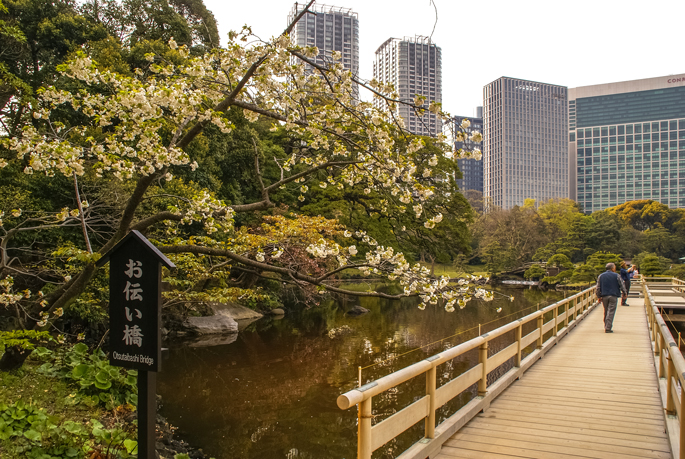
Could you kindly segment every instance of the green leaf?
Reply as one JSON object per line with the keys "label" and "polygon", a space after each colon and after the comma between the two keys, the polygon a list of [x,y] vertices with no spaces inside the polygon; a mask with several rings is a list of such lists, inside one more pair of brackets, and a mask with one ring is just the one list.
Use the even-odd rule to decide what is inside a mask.
{"label": "green leaf", "polygon": [[73,421],[66,421],[63,425],[64,429],[68,432],[72,434],[76,434],[85,433],[85,428],[80,424]]}
{"label": "green leaf", "polygon": [[112,385],[111,381],[107,381],[103,383],[99,382],[101,381],[96,380],[94,384],[98,389],[105,390],[109,389]]}
{"label": "green leaf", "polygon": [[181,454],[176,454],[174,457],[174,459],[190,459],[190,458],[187,454],[183,453]]}
{"label": "green leaf", "polygon": [[73,352],[80,355],[84,355],[88,350],[88,346],[86,344],[82,343],[77,343],[72,349]]}
{"label": "green leaf", "polygon": [[86,405],[90,407],[94,407],[98,405],[99,403],[99,397],[96,395],[91,397],[89,396],[84,396],[82,400],[82,402]]}
{"label": "green leaf", "polygon": [[31,429],[24,432],[24,436],[28,439],[36,442],[40,441],[42,437],[41,434]]}
{"label": "green leaf", "polygon": [[34,350],[33,354],[39,357],[43,357],[48,356],[52,354],[52,351],[44,347],[39,347]]}
{"label": "green leaf", "polygon": [[81,364],[77,366],[72,370],[72,375],[73,377],[78,379],[82,378],[88,373],[92,366],[84,364]]}
{"label": "green leaf", "polygon": [[128,439],[124,440],[124,446],[126,449],[127,453],[132,454],[136,449],[137,451],[137,445],[138,447],[137,441],[131,439]]}
{"label": "green leaf", "polygon": [[65,452],[65,455],[68,457],[74,457],[78,456],[78,451],[75,449],[69,446]]}
{"label": "green leaf", "polygon": [[95,378],[99,383],[104,384],[108,382],[111,382],[111,377],[109,373],[107,371],[101,370],[96,374]]}
{"label": "green leaf", "polygon": [[11,426],[7,425],[3,426],[5,427],[0,428],[0,440],[7,440],[12,436],[14,435],[14,432]]}

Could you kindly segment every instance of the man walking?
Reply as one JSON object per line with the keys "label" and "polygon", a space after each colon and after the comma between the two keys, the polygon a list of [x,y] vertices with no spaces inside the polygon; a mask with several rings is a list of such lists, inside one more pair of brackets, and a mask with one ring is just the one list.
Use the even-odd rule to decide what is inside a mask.
{"label": "man walking", "polygon": [[596,288],[596,293],[598,300],[602,301],[604,308],[604,323],[605,333],[613,333],[612,326],[619,296],[623,298],[627,298],[627,291],[619,274],[616,273],[616,267],[614,263],[608,263],[606,266],[606,271],[598,277]]}

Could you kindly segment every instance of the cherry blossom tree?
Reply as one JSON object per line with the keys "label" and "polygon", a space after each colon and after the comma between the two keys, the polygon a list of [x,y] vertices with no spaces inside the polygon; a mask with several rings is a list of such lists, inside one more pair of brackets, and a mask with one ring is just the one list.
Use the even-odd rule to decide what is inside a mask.
{"label": "cherry blossom tree", "polygon": [[[4,147],[14,155],[0,160],[0,167],[17,167],[29,176],[65,177],[72,180],[77,194],[79,177],[120,184],[114,188],[119,204],[97,213],[78,197],[77,206],[49,213],[16,208],[17,216],[1,224],[2,270],[17,269],[7,254],[16,234],[51,226],[79,229],[87,242],[99,222],[108,221],[111,229],[98,234],[97,245],[73,255],[82,261],[79,269],[34,303],[33,311],[55,315],[81,295],[96,274],[96,261],[132,229],[153,235],[161,250],[173,257],[181,268],[165,277],[178,288],[166,294],[167,302],[205,294],[197,279],[226,278],[234,273],[247,273],[318,290],[390,298],[419,295],[422,307],[440,303],[449,311],[475,297],[491,300],[494,294],[474,286],[468,278],[451,285],[448,278],[432,279],[425,267],[408,263],[403,254],[382,246],[363,231],[350,232],[334,220],[267,212],[277,210],[279,189],[297,190],[301,200],[313,188],[361,186],[382,196],[380,213],[412,213],[428,230],[440,225],[444,215],[427,212],[434,191],[420,180],[438,161],[437,156],[420,165],[415,162],[415,154],[425,143],[407,132],[397,114],[400,103],[411,106],[420,116],[428,110],[449,121],[450,117],[437,103],[426,106],[422,97],[403,102],[392,87],[364,80],[343,69],[340,53],[333,53],[327,66],[314,62],[319,50],[295,46],[288,35],[313,1],[294,20],[282,34],[266,42],[256,38],[248,27],[229,34],[228,46],[195,57],[171,39],[166,53],[146,55],[149,65],[128,76],[101,67],[83,51],[58,68],[69,84],[42,88],[33,111],[33,123],[25,126],[20,135],[2,139]],[[227,135],[236,127],[227,114],[238,109],[252,124],[268,119],[274,131],[284,131],[293,145],[287,157],[267,159],[254,142],[253,177],[260,190],[260,198],[248,203],[226,203],[206,189],[173,177],[185,168],[198,167],[192,153],[210,125]],[[375,291],[349,292],[329,282],[334,276],[351,268],[399,282],[404,289],[398,296]],[[480,151],[453,151],[454,140],[463,140],[466,132],[460,128],[436,139],[442,158],[480,157]],[[261,212],[262,223],[258,228],[234,227],[235,215]],[[237,297],[256,293],[248,288],[215,288],[214,296]],[[266,161],[273,161],[281,173],[277,178],[264,176]],[[370,92],[374,102],[357,99],[358,89]],[[18,294],[7,293],[4,303],[19,301]],[[188,231],[202,224],[201,233]],[[75,114],[66,121],[63,112]],[[471,139],[480,140],[481,134],[476,132]]]}

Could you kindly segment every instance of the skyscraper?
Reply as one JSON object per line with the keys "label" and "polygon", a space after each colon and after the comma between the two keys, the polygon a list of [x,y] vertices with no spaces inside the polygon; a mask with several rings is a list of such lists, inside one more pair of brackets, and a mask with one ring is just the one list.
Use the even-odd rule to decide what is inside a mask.
{"label": "skyscraper", "polygon": [[591,212],[618,205],[630,200],[653,199],[671,207],[685,207],[685,74],[581,87],[569,89],[569,152],[571,197],[581,204],[585,212]]}
{"label": "skyscraper", "polygon": [[[483,161],[481,160],[463,158],[457,160],[459,168],[462,172],[463,178],[456,181],[461,191],[472,190],[483,192]],[[477,113],[476,117],[454,116],[455,132],[456,132],[464,119],[468,119],[471,125],[465,130],[470,134],[476,131],[483,133],[483,107],[477,107]],[[482,143],[477,143],[467,140],[464,142],[455,142],[455,146],[456,150],[463,149],[466,151],[472,151],[476,149],[484,150]]]}
{"label": "skyscraper", "polygon": [[[355,77],[359,72],[359,26],[358,15],[349,8],[314,4],[310,9],[314,14],[305,14],[297,23],[292,33],[294,43],[302,47],[315,46],[319,49],[319,54],[315,60],[317,64],[325,65],[331,62],[331,51],[339,51],[342,55],[342,63],[345,70],[350,70]],[[288,17],[288,24],[303,10],[306,4],[295,3]]]}
{"label": "skyscraper", "polygon": [[554,198],[568,198],[568,152],[566,132],[568,128],[567,117],[567,87],[505,77],[501,77],[484,87],[484,197],[494,205],[506,209],[523,204],[526,198],[534,198],[538,203]]}
{"label": "skyscraper", "polygon": [[[442,103],[442,96],[441,49],[427,37],[417,36],[416,37],[390,38],[376,50],[373,72],[374,78],[385,84],[393,84],[397,90],[401,101],[414,102],[416,95],[426,96],[424,107],[428,108],[430,102]],[[412,134],[435,136],[442,132],[442,123],[440,118],[426,110],[422,116],[418,116],[413,109],[400,103],[397,114],[404,120],[405,126]]]}

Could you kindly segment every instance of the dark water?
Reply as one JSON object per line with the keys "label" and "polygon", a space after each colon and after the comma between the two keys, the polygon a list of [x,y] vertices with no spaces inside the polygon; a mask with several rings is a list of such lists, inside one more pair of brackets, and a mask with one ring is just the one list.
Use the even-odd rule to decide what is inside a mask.
{"label": "dark water", "polygon": [[[179,429],[183,438],[217,459],[239,458],[252,459],[299,459],[356,458],[356,407],[342,412],[336,405],[336,397],[357,385],[358,367],[378,364],[363,371],[363,382],[383,376],[478,335],[478,323],[483,324],[483,333],[509,322],[564,297],[562,293],[499,289],[503,294],[516,296],[514,302],[501,298],[489,303],[471,301],[464,310],[449,313],[438,307],[429,307],[420,312],[414,300],[393,301],[371,298],[345,302],[329,302],[317,307],[295,311],[280,319],[264,318],[248,326],[231,344],[193,349],[181,343],[170,343],[170,355],[158,376],[159,390],[163,398],[162,414]],[[383,418],[408,405],[425,391],[425,379],[420,377],[374,398],[374,413]],[[393,458],[423,436],[422,425],[417,426],[375,452],[374,457]],[[468,369],[478,357],[473,353],[439,366],[438,379],[441,384]],[[475,393],[472,389],[442,408],[438,414],[439,422],[468,402]],[[370,309],[370,313],[357,318],[344,315],[345,311],[356,304]],[[458,333],[455,337],[403,356],[408,351]],[[345,326],[352,329],[346,334],[331,337],[331,331]]]}

